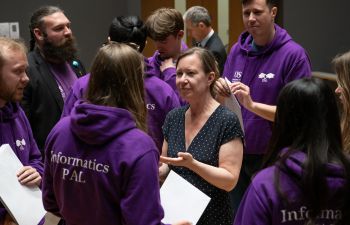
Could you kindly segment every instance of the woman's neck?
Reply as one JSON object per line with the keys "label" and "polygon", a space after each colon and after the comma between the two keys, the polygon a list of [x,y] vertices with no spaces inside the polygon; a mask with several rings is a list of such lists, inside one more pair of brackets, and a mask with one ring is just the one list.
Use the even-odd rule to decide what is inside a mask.
{"label": "woman's neck", "polygon": [[193,118],[203,115],[205,115],[209,113],[209,116],[219,105],[219,104],[211,95],[203,99],[199,100],[194,103],[190,103],[190,107],[189,108],[192,119]]}

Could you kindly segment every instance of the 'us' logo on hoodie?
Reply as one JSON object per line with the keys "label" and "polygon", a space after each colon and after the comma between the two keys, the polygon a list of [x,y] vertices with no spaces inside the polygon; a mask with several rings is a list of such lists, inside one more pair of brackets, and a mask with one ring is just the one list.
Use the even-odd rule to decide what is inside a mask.
{"label": "'us' logo on hoodie", "polygon": [[22,138],[22,140],[16,140],[16,145],[20,150],[24,150],[24,147],[26,144],[25,140]]}
{"label": "'us' logo on hoodie", "polygon": [[275,76],[276,75],[272,73],[264,74],[266,73],[261,73],[257,76],[263,81],[261,82],[268,82],[269,79],[273,79]]}

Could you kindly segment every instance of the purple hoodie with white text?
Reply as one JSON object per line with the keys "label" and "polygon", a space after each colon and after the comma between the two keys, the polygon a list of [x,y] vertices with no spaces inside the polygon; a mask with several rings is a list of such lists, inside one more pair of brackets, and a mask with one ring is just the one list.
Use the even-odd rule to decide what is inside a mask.
{"label": "purple hoodie with white text", "polygon": [[[256,52],[252,46],[253,37],[247,32],[242,33],[238,42],[232,47],[225,64],[223,76],[232,82],[239,81],[250,87],[250,94],[253,101],[270,105],[276,105],[279,92],[288,82],[305,77],[311,76],[311,70],[310,61],[305,51],[301,46],[294,42],[285,30],[276,25],[275,26],[276,33],[272,42]],[[246,145],[245,154],[256,154],[258,155],[265,154],[268,142],[270,138],[271,134],[272,123],[242,107],[242,113],[245,135],[245,141]]]}
{"label": "purple hoodie with white text", "polygon": [[49,135],[45,147],[46,158],[45,163],[45,170],[43,182],[43,202],[46,210],[62,217],[67,225],[79,224],[84,225],[96,224],[113,225],[120,225],[124,224],[133,225],[158,225],[163,217],[163,210],[160,203],[158,172],[159,152],[151,138],[146,134],[137,128],[131,113],[124,109],[90,104],[82,101],[78,101],[69,116],[63,118],[58,122]]}
{"label": "purple hoodie with white text", "polygon": [[[289,156],[285,163],[286,168],[282,170],[276,165],[264,169],[257,173],[245,194],[236,215],[234,225],[303,225],[307,222],[308,214],[310,213],[303,200],[303,191],[300,186],[295,180],[300,181],[303,173],[303,164],[307,156],[304,152],[298,151]],[[330,196],[319,196],[326,199],[329,207],[322,209],[316,220],[316,224],[329,225],[334,224],[341,218],[342,214],[338,201],[343,200],[345,194],[344,189],[346,182],[343,169],[338,165],[329,163],[326,167],[327,175],[326,182],[327,180]],[[282,193],[288,198],[289,204],[286,204],[275,188],[276,170],[280,170],[280,179],[279,181]]]}
{"label": "purple hoodie with white text", "polygon": [[[162,147],[163,142],[163,138],[162,127],[166,116],[171,110],[180,106],[179,98],[169,85],[155,76],[151,72],[151,67],[149,64],[147,59],[145,57],[145,73],[144,82],[146,95],[145,96],[146,105],[148,113],[147,114],[147,118],[148,134],[152,137],[160,152]],[[90,74],[87,74],[76,81],[72,87],[72,89],[65,101],[63,110],[61,118],[62,117],[69,115],[76,101],[83,99],[87,90]]]}

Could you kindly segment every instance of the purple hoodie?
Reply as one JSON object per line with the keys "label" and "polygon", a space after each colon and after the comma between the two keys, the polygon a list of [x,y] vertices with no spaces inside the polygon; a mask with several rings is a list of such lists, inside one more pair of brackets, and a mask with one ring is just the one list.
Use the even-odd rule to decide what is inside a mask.
{"label": "purple hoodie", "polygon": [[[149,72],[151,69],[147,59],[145,58],[146,71],[144,80],[146,95],[145,97],[147,110],[148,110],[147,119],[148,132],[155,142],[160,152],[161,151],[163,140],[162,126],[164,122],[166,116],[169,111],[180,106],[179,100],[176,94],[168,84],[158,78],[154,76]],[[90,74],[89,74],[80,78],[75,82],[69,95],[68,95],[63,108],[62,117],[69,115],[73,107],[75,102],[80,99],[83,99],[88,86]]]}
{"label": "purple hoodie", "polygon": [[[21,162],[25,166],[31,166],[37,170],[42,177],[43,171],[43,165],[41,161],[41,155],[33,136],[31,128],[27,118],[24,112],[21,108],[18,103],[14,103],[8,102],[4,107],[0,108],[0,145],[5,144],[9,144]],[[0,202],[0,224],[2,224],[5,216],[6,211]]]}
{"label": "purple hoodie", "polygon": [[[303,172],[303,163],[306,158],[306,154],[300,151],[291,155],[286,162],[286,167],[289,173],[280,171],[280,182],[281,190],[288,198],[290,204],[286,205],[278,193],[274,184],[275,174],[275,170],[281,170],[276,166],[272,166],[262,170],[255,177],[246,192],[236,215],[234,225],[304,225],[308,216],[309,211],[303,202],[302,191],[300,187],[293,179],[300,180]],[[327,199],[329,206],[327,209],[323,209],[318,217],[317,224],[328,225],[335,224],[335,221],[341,217],[341,211],[338,205],[339,200],[344,196],[343,188],[346,183],[343,170],[339,165],[331,164],[327,164],[327,180],[329,189],[331,194]]]}
{"label": "purple hoodie", "polygon": [[[285,30],[275,25],[276,34],[272,42],[258,51],[254,51],[252,47],[252,36],[247,32],[242,33],[238,42],[232,48],[225,64],[223,76],[228,78],[232,82],[239,81],[249,86],[252,99],[257,102],[272,105],[276,105],[278,95],[281,89],[290,81],[311,75],[311,70],[310,61],[304,49],[292,40],[292,39]],[[266,148],[271,135],[271,129],[272,123],[264,119],[242,107],[242,114],[245,132],[246,154],[265,154]]]}
{"label": "purple hoodie", "polygon": [[62,217],[67,225],[72,224],[88,225],[92,224],[117,225],[125,224],[132,225],[153,225],[160,224],[163,217],[163,210],[160,204],[160,199],[158,173],[158,167],[159,153],[151,138],[146,134],[137,128],[132,115],[126,110],[119,108],[95,105],[80,101],[75,104],[70,115],[61,119],[52,130],[47,139],[45,150],[46,155],[43,185],[43,202],[46,210]]}

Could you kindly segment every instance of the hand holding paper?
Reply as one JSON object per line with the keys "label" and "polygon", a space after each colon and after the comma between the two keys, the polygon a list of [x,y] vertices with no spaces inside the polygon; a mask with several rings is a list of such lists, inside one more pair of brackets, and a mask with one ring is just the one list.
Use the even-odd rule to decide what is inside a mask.
{"label": "hand holding paper", "polygon": [[[263,103],[255,102],[252,99],[250,93],[250,87],[240,82],[229,83],[231,82],[225,78],[231,88],[231,90],[233,94],[233,96],[237,96],[237,97],[239,101],[246,109],[263,118],[270,121],[274,121],[275,114],[276,110],[276,106],[274,105],[268,105]],[[236,111],[234,111],[237,115],[238,115]],[[241,125],[243,124],[242,122]]]}
{"label": "hand holding paper", "polygon": [[11,214],[18,224],[33,225],[38,224],[40,220],[44,217],[45,211],[43,207],[42,198],[42,194],[39,188],[35,186],[30,187],[24,186],[19,183],[16,175],[20,170],[23,166],[19,159],[17,157],[14,152],[8,144],[5,144],[0,147],[0,171],[2,171],[0,175],[0,195],[1,201],[7,210]]}
{"label": "hand holding paper", "polygon": [[[240,82],[229,83],[232,93],[235,95],[239,101],[245,108],[249,109],[253,108],[253,105],[254,103],[251,97],[250,92],[250,88],[246,85]],[[226,80],[229,82],[227,79]]]}
{"label": "hand holding paper", "polygon": [[25,166],[21,168],[17,175],[18,179],[18,180],[22,185],[31,186],[35,186],[35,185],[39,186],[41,181],[41,177],[39,173],[38,173],[36,169],[30,166]]}
{"label": "hand holding paper", "polygon": [[231,91],[229,86],[227,82],[228,80],[225,78],[226,79],[220,78],[216,81],[214,88],[214,89],[217,94],[221,96],[228,97],[231,95]]}

